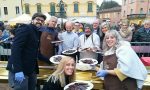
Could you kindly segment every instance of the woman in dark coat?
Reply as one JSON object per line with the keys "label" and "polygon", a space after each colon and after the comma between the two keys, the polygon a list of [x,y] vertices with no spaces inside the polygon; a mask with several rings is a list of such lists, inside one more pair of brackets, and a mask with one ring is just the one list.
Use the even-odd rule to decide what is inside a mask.
{"label": "woman in dark coat", "polygon": [[73,58],[66,56],[62,57],[62,58],[55,72],[50,76],[48,80],[45,84],[43,88],[43,90],[63,90],[65,86],[66,85],[74,81],[75,75],[75,60]]}

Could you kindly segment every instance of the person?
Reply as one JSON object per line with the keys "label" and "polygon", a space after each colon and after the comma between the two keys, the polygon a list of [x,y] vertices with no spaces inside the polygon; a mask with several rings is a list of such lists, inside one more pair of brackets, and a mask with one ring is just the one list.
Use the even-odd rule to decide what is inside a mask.
{"label": "person", "polygon": [[66,85],[74,81],[75,77],[75,69],[76,63],[75,65],[75,60],[72,60],[74,59],[68,56],[64,56],[57,67],[56,71],[53,73],[52,74],[49,78],[48,80],[43,87],[43,90],[64,90],[65,85]]}
{"label": "person", "polygon": [[90,25],[85,25],[85,33],[79,37],[80,43],[79,47],[80,53],[80,59],[85,58],[90,58],[97,59],[98,58],[98,54],[95,52],[98,50],[100,50],[100,40],[99,36],[95,33],[92,33],[92,26]]}
{"label": "person", "polygon": [[36,13],[32,16],[32,20],[31,23],[26,25],[27,24],[22,25],[18,28],[17,28],[14,39],[12,46],[12,50],[10,58],[8,61],[7,69],[9,72],[8,79],[10,86],[13,90],[35,90],[37,78],[37,75],[35,75],[39,72],[37,60],[38,56],[39,41],[39,37],[38,35],[39,31],[38,29],[43,25],[46,18],[46,16],[41,13]]}
{"label": "person", "polygon": [[128,21],[123,21],[122,24],[120,31],[118,31],[122,38],[127,41],[131,42],[133,33],[132,31],[129,27],[129,25]]}
{"label": "person", "polygon": [[53,16],[52,16],[48,22],[48,27],[43,27],[40,29],[41,33],[40,44],[40,52],[39,56],[41,57],[42,61],[44,61],[49,64],[51,64],[49,60],[49,58],[53,56],[54,54],[55,56],[55,44],[54,44],[50,42],[59,40],[58,37],[58,31],[57,33],[55,26],[56,28],[57,21],[57,17]]}
{"label": "person", "polygon": [[127,41],[122,40],[122,39],[119,33],[115,30],[109,30],[111,31],[107,31],[105,34],[103,45],[103,50],[104,54],[103,61],[101,64],[99,71],[98,69],[96,75],[99,77],[104,77],[104,84],[105,90],[137,90],[137,88],[139,88],[138,90],[142,88],[145,78],[146,80],[147,75],[147,71],[145,67],[137,55],[131,47],[129,42]]}
{"label": "person", "polygon": [[136,42],[150,42],[150,20],[144,20],[144,24],[143,22],[144,26],[145,27],[142,27],[135,32],[133,36],[133,41]]}
{"label": "person", "polygon": [[[77,34],[72,31],[73,29],[73,22],[69,21],[67,21],[65,25],[66,31],[61,34],[61,37],[60,35],[62,42],[63,40],[62,44],[59,45],[59,53],[61,53],[63,51],[71,49],[77,50],[77,49],[79,45],[79,38]],[[71,56],[75,58],[76,61],[76,53],[72,55]]]}

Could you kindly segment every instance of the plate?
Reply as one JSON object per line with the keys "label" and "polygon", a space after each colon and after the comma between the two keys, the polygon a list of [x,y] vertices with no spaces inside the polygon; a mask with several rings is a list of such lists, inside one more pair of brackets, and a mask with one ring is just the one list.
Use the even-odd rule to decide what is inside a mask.
{"label": "plate", "polygon": [[[93,88],[93,84],[89,81],[76,80],[76,81],[69,84],[64,87],[64,90],[90,90]],[[76,84],[74,83],[78,84],[76,83],[81,83],[82,85],[80,86],[86,86],[87,84],[88,87],[81,89],[68,89],[69,87],[70,86]],[[78,87],[76,86],[75,86],[76,88]]]}
{"label": "plate", "polygon": [[88,64],[77,63],[76,65],[76,69],[79,70],[86,71],[87,70],[91,70],[93,68]]}
{"label": "plate", "polygon": [[80,58],[79,63],[86,64],[96,65],[98,62],[96,59],[88,58],[82,58],[84,59],[81,59]]}
{"label": "plate", "polygon": [[54,55],[56,56],[52,56],[50,59],[51,62],[55,64],[59,64],[59,63],[63,56],[64,58],[64,55]]}
{"label": "plate", "polygon": [[[77,52],[77,50],[73,49],[68,49],[70,50],[65,50],[61,53],[68,55],[69,55],[73,54]],[[70,52],[69,53],[69,51],[70,51]]]}
{"label": "plate", "polygon": [[64,41],[61,40],[57,40],[59,41],[51,41],[51,43],[60,43]]}

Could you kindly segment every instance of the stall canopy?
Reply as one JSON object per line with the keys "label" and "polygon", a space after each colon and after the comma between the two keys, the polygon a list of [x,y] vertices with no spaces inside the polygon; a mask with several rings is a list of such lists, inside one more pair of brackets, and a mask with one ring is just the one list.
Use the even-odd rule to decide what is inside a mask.
{"label": "stall canopy", "polygon": [[50,20],[51,17],[52,16],[47,13],[44,13],[44,14],[46,17],[46,23],[49,19]]}
{"label": "stall canopy", "polygon": [[73,22],[88,23],[91,24],[96,20],[96,17],[82,17],[80,18],[74,19]]}
{"label": "stall canopy", "polygon": [[15,18],[8,20],[8,24],[12,24],[21,23],[25,23],[26,24],[31,22],[31,16],[30,16],[27,14],[23,14]]}

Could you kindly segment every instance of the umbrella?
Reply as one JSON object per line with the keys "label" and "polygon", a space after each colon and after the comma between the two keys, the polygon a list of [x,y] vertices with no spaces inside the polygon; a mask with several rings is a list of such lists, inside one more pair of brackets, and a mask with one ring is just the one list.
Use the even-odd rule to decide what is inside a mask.
{"label": "umbrella", "polygon": [[25,23],[26,24],[31,22],[31,16],[30,16],[27,14],[23,14],[15,18],[8,20],[8,24],[14,23],[12,24],[16,23],[14,24],[19,23]]}

